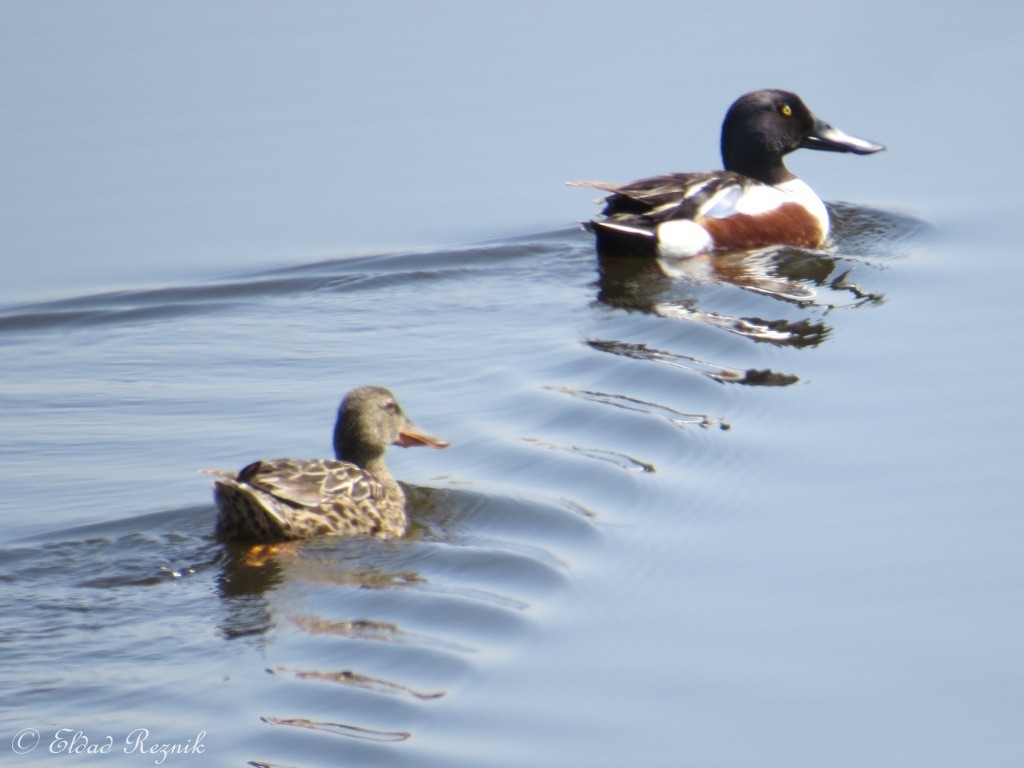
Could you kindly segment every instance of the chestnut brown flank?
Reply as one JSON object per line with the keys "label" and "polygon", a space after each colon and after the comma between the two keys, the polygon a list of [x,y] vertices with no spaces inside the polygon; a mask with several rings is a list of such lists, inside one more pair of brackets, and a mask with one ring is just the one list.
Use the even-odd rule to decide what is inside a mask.
{"label": "chestnut brown flank", "polygon": [[711,234],[716,250],[741,250],[779,244],[801,247],[819,247],[823,241],[823,233],[817,220],[797,203],[787,202],[770,212],[758,215],[736,214],[722,219],[706,218],[697,221]]}

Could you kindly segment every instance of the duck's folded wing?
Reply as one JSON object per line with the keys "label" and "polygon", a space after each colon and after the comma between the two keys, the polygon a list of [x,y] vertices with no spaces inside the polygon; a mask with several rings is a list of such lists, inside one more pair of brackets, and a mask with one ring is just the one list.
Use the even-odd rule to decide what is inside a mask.
{"label": "duck's folded wing", "polygon": [[239,480],[291,504],[315,509],[320,507],[328,498],[343,496],[357,502],[364,498],[370,498],[382,492],[382,485],[369,474],[351,463],[334,460],[311,460],[276,459],[253,462],[239,473]]}
{"label": "duck's folded wing", "polygon": [[726,189],[742,185],[743,178],[737,174],[723,171],[693,173],[670,173],[638,180],[627,184],[617,185],[598,182],[577,182],[576,186],[586,186],[612,192],[604,201],[606,206],[601,213],[609,219],[641,217],[650,224],[677,218],[695,218],[700,215],[701,210],[711,199],[721,195]]}

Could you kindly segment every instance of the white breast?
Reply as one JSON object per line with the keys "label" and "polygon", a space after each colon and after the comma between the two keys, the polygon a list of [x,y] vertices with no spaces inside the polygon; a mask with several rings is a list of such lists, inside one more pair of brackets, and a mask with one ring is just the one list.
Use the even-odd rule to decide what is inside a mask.
{"label": "white breast", "polygon": [[715,218],[724,219],[736,214],[757,215],[771,211],[788,202],[795,202],[806,208],[818,221],[825,237],[829,230],[829,219],[826,207],[809,186],[798,178],[773,186],[754,184],[747,186],[733,185],[725,188],[708,200],[698,212],[697,218]]}
{"label": "white breast", "polygon": [[798,203],[804,207],[818,219],[822,232],[823,238],[827,238],[830,228],[829,216],[825,205],[813,190],[804,182],[797,178],[791,180],[778,185],[774,188],[786,195],[788,200]]}

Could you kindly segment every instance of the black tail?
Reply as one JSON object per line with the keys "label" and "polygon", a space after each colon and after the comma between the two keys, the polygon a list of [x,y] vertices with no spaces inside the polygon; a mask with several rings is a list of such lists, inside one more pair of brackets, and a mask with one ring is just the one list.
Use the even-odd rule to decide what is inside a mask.
{"label": "black tail", "polygon": [[607,222],[592,221],[584,224],[587,229],[595,234],[598,254],[602,257],[619,257],[648,259],[658,257],[657,237],[653,231],[621,226]]}

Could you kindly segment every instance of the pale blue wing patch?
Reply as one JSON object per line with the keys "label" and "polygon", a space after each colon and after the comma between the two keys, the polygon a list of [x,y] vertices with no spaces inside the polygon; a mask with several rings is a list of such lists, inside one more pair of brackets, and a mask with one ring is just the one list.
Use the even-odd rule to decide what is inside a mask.
{"label": "pale blue wing patch", "polygon": [[697,218],[706,218],[725,219],[738,214],[752,215],[760,215],[776,209],[791,199],[784,193],[774,187],[757,183],[751,184],[732,184],[723,188],[698,209]]}

